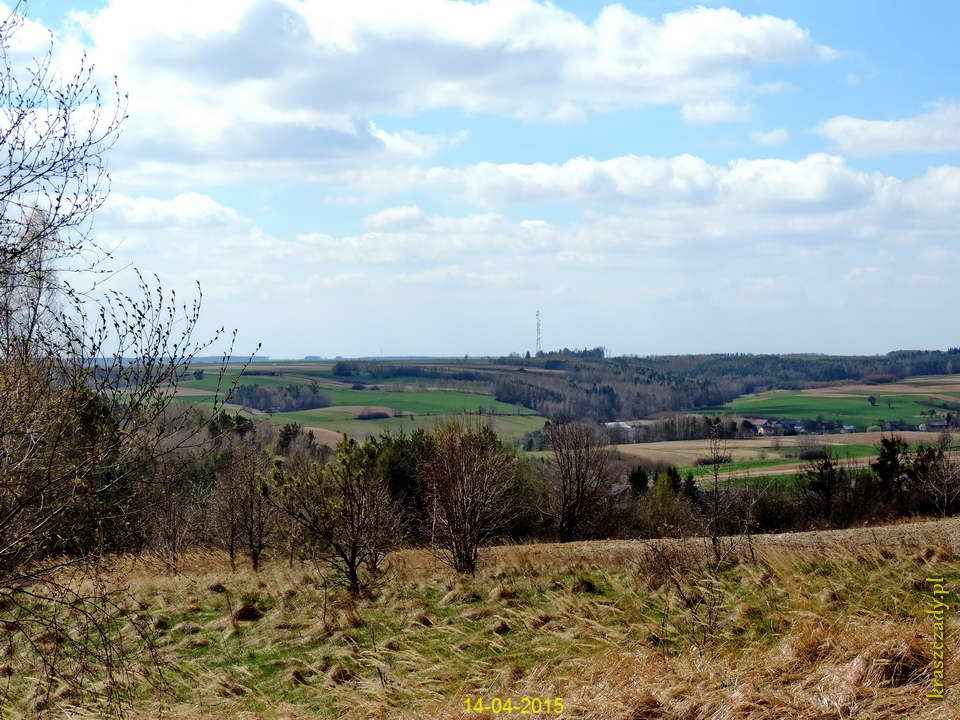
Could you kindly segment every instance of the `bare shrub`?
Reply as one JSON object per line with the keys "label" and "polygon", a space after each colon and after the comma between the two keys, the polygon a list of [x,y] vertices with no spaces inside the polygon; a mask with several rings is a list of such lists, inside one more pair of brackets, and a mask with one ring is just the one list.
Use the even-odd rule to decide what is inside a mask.
{"label": "bare shrub", "polygon": [[700,466],[712,466],[716,464],[728,464],[734,461],[731,455],[723,455],[718,458],[711,456],[704,456],[696,458],[693,465]]}
{"label": "bare shrub", "polygon": [[580,537],[601,512],[609,501],[613,477],[612,458],[608,451],[606,438],[597,430],[588,425],[577,423],[551,423],[545,429],[553,455],[548,477],[546,500],[542,511],[552,524],[559,541],[566,542]]}
{"label": "bare shrub", "polygon": [[[108,591],[102,581],[106,551],[139,548],[143,540],[142,521],[163,466],[174,461],[178,452],[195,441],[200,427],[194,411],[174,404],[175,389],[197,352],[210,346],[194,339],[201,298],[188,305],[141,278],[136,293],[80,291],[61,278],[67,270],[78,273],[98,268],[106,257],[89,234],[93,214],[105,201],[109,185],[104,156],[117,137],[126,112],[123,96],[104,104],[85,59],[68,78],[56,75],[53,48],[29,62],[18,62],[13,49],[22,20],[19,3],[0,24],[0,97],[4,110],[0,123],[0,609],[11,647],[35,660],[40,706],[52,699],[52,688],[65,685],[74,697],[97,696],[116,701],[136,643],[127,643],[116,629],[124,624],[143,630],[122,599],[122,590]],[[6,706],[6,686],[0,688],[0,706]]]}
{"label": "bare shrub", "polygon": [[179,560],[183,552],[203,539],[202,535],[204,508],[203,490],[187,469],[204,449],[187,447],[174,450],[156,466],[145,491],[148,503],[141,514],[145,545],[159,555],[172,571],[179,571]]}
{"label": "bare shrub", "polygon": [[488,425],[482,424],[478,418],[474,423],[464,419],[455,419],[438,426],[432,434],[430,452],[421,467],[431,525],[430,532],[431,544],[438,556],[457,572],[474,574],[477,567],[480,548],[498,534],[511,520],[515,511],[510,502],[517,472],[517,459],[512,450],[504,445]]}
{"label": "bare shrub", "polygon": [[911,481],[938,515],[945,517],[955,510],[960,496],[960,459],[950,453],[951,439],[948,434],[943,434],[937,445],[918,448],[912,457],[908,473]]}
{"label": "bare shrub", "polygon": [[832,448],[818,439],[809,436],[805,436],[800,438],[797,445],[796,456],[800,461],[813,461],[826,459],[832,457]]}
{"label": "bare shrub", "polygon": [[730,550],[729,545],[732,540],[724,540],[724,533],[730,531],[731,521],[734,515],[735,493],[730,478],[721,477],[721,468],[728,456],[726,442],[723,436],[720,418],[708,418],[708,459],[710,460],[711,472],[701,507],[701,512],[705,531],[710,539],[715,563],[719,565]]}
{"label": "bare shrub", "polygon": [[666,586],[672,590],[687,613],[689,621],[687,627],[695,645],[704,645],[717,639],[721,633],[723,621],[726,616],[730,599],[721,582],[721,574],[730,558],[718,563],[715,559],[715,547],[705,541],[663,541],[646,543],[636,559],[635,568],[638,578],[653,590]]}
{"label": "bare shrub", "polygon": [[221,450],[224,459],[216,473],[208,507],[208,537],[216,547],[223,549],[229,556],[232,569],[236,571],[236,558],[239,552],[246,552],[255,570],[259,569],[261,555],[266,548],[273,525],[272,508],[267,505],[261,488],[263,475],[266,471],[266,459],[259,448],[243,440],[234,440]]}
{"label": "bare shrub", "polygon": [[[83,576],[96,589],[103,553],[140,547],[147,517],[164,517],[173,524],[167,527],[163,544],[174,553],[181,547],[190,520],[171,491],[177,459],[202,428],[193,411],[172,404],[176,383],[198,347],[190,341],[199,308],[197,304],[184,321],[166,299],[153,293],[140,300],[118,297],[101,306],[93,319],[79,300],[67,311],[51,312],[30,341],[30,353],[5,353],[0,364],[0,556],[0,599],[35,598],[21,607],[36,610],[31,619],[18,614],[13,626],[26,637],[35,626],[81,623],[78,632],[96,632],[100,649],[92,652],[78,675],[76,665],[52,646],[33,643],[43,673],[51,685],[62,682],[82,688],[94,687],[82,678],[130,666],[119,659],[122,646],[113,632],[117,619],[100,614],[124,607],[101,589],[81,592],[68,584]],[[174,504],[152,503],[159,496]],[[102,686],[112,696],[114,684]]]}
{"label": "bare shrub", "polygon": [[359,412],[356,416],[357,419],[362,420],[368,420],[385,419],[391,417],[390,413],[385,411],[379,410],[366,409]]}

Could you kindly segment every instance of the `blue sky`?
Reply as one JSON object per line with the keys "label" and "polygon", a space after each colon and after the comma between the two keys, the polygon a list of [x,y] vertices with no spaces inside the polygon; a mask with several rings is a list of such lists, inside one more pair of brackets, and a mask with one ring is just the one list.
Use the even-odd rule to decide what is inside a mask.
{"label": "blue sky", "polygon": [[117,261],[157,272],[172,287],[187,291],[195,280],[203,286],[205,323],[239,328],[242,350],[262,341],[267,355],[496,354],[532,348],[535,309],[542,308],[546,346],[605,345],[615,353],[732,352],[884,352],[892,349],[957,345],[960,259],[960,61],[955,48],[960,9],[955,3],[856,2],[606,3],[521,0],[327,3],[323,0],[252,0],[79,3],[33,0],[28,15],[56,35],[58,55],[67,66],[85,50],[105,84],[114,73],[130,96],[130,121],[110,158],[114,193],[97,222],[98,237],[116,250]]}

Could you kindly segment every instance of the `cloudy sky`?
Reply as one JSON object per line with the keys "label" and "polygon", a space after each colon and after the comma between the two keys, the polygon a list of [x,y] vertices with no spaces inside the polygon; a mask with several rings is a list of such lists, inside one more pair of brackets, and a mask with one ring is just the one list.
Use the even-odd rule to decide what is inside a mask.
{"label": "cloudy sky", "polygon": [[157,272],[172,288],[202,284],[206,322],[239,328],[242,350],[262,341],[266,355],[497,354],[533,348],[536,308],[543,310],[545,347],[606,345],[615,354],[731,351],[864,353],[960,344],[960,56],[955,49],[960,6],[950,1],[924,3],[922,13],[903,2],[828,3],[781,0],[699,4],[643,0],[608,5],[584,0],[403,0],[192,0],[32,1],[29,32],[51,28],[63,63],[86,51],[106,84],[115,73],[129,97],[130,119],[110,158],[114,192],[95,224],[100,242],[114,248],[118,262]]}

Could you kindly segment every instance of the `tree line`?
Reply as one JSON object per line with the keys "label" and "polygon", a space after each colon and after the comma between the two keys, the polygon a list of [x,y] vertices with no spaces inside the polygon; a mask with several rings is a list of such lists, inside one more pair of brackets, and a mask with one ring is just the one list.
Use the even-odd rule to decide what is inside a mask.
{"label": "tree line", "polygon": [[367,362],[361,361],[338,361],[333,365],[332,374],[337,378],[351,378],[359,381],[368,380],[381,380],[397,378],[424,379],[442,381],[453,381],[470,382],[487,380],[486,376],[481,372],[469,370],[457,370],[402,363]]}
{"label": "tree line", "polygon": [[[504,358],[500,361],[517,365],[510,373],[498,372],[491,380],[496,399],[522,405],[549,417],[590,419],[599,422],[647,417],[657,413],[719,406],[741,395],[772,389],[794,389],[847,380],[874,383],[890,382],[910,376],[958,373],[960,369],[960,347],[942,351],[898,351],[878,356],[780,355],[728,354],[604,358],[602,354],[567,351],[540,354],[530,358]],[[558,370],[563,373],[529,372],[536,368]]]}
{"label": "tree line", "polygon": [[316,383],[302,384],[292,383],[284,385],[237,384],[230,397],[231,402],[264,412],[286,412],[322,408],[332,405],[332,400]]}
{"label": "tree line", "polygon": [[527,457],[505,443],[478,418],[460,418],[438,425],[432,432],[387,433],[361,441],[345,438],[333,450],[322,445],[296,424],[277,427],[222,413],[205,421],[207,452],[180,454],[176,482],[167,485],[165,498],[123,499],[124,507],[145,507],[147,514],[123,525],[145,529],[122,550],[151,549],[168,558],[173,567],[182,553],[194,547],[221,548],[235,564],[241,554],[258,570],[265,554],[322,567],[330,580],[359,593],[379,582],[389,552],[405,546],[429,547],[456,572],[475,572],[484,546],[494,543],[732,535],[841,527],[908,516],[945,516],[960,512],[960,462],[951,451],[952,438],[944,433],[939,442],[912,448],[894,434],[883,439],[872,464],[836,460],[829,447],[812,444],[799,455],[805,462],[795,479],[734,478],[722,470],[729,459],[721,420],[707,419],[711,437],[702,462],[711,472],[699,478],[664,463],[637,462],[614,451],[601,428],[580,422],[549,422],[544,429],[548,450],[543,456]]}

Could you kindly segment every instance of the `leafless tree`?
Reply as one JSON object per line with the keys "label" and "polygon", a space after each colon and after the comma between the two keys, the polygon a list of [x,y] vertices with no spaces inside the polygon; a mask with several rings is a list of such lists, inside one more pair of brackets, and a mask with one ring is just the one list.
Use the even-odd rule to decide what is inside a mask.
{"label": "leafless tree", "polygon": [[249,534],[250,516],[250,511],[257,509],[259,505],[250,501],[249,493],[258,492],[257,477],[262,468],[262,452],[250,443],[242,439],[231,441],[227,439],[222,441],[219,450],[226,459],[217,470],[207,507],[208,538],[214,546],[221,548],[229,555],[231,566],[235,572],[237,555],[249,545]]}
{"label": "leafless tree", "polygon": [[30,344],[51,290],[57,286],[56,271],[87,269],[103,261],[108,254],[94,242],[90,232],[92,216],[104,203],[110,186],[104,155],[116,141],[126,115],[126,99],[114,85],[113,97],[105,103],[93,74],[94,67],[84,57],[69,78],[56,73],[52,38],[46,52],[37,57],[23,57],[14,40],[23,23],[24,2],[18,2],[0,24],[0,102],[5,110],[0,125],[0,325],[8,353],[16,345]]}
{"label": "leafless tree", "polygon": [[[77,301],[70,311],[54,314],[31,342],[31,354],[9,353],[0,362],[0,608],[12,603],[23,610],[10,618],[0,609],[0,619],[20,637],[17,641],[39,653],[51,682],[55,677],[89,691],[93,686],[73,671],[58,677],[62,653],[35,638],[46,637],[53,624],[96,636],[101,648],[82,667],[91,674],[123,668],[124,664],[99,665],[94,659],[114,663],[120,651],[120,636],[109,632],[124,604],[111,601],[105,590],[83,594],[71,584],[82,573],[88,576],[86,587],[104,588],[98,580],[104,551],[111,549],[108,535],[142,519],[143,501],[155,495],[153,489],[175,475],[173,468],[180,452],[195,440],[196,419],[191,411],[173,403],[176,384],[198,348],[190,339],[199,310],[198,304],[183,317],[174,310],[167,316],[168,299],[154,295],[138,300],[116,297],[97,307],[93,317],[88,313],[89,303]],[[25,608],[35,608],[35,614],[28,619]]]}
{"label": "leafless tree", "polygon": [[401,508],[392,500],[386,480],[376,466],[375,457],[366,446],[345,437],[338,445],[332,462],[325,465],[315,462],[297,471],[278,473],[273,484],[274,497],[284,517],[296,525],[300,532],[301,549],[308,559],[324,564],[354,594],[358,594],[380,580],[386,555],[402,543],[405,531]]}
{"label": "leafless tree", "polygon": [[268,462],[268,458],[257,448],[248,448],[241,460],[235,467],[234,474],[239,500],[239,526],[242,548],[250,560],[252,568],[256,573],[260,570],[264,551],[269,547],[277,526],[277,514],[275,505],[269,500],[269,477],[276,472],[278,460]]}
{"label": "leafless tree", "polygon": [[610,490],[614,478],[613,467],[605,436],[588,424],[571,423],[551,423],[545,428],[553,455],[553,459],[547,480],[547,496],[543,511],[552,523],[559,541],[565,542],[577,539],[594,520],[610,500]]}
{"label": "leafless tree", "polygon": [[200,448],[184,447],[166,456],[163,462],[157,463],[154,473],[144,485],[143,491],[148,497],[148,505],[143,513],[138,513],[143,519],[144,540],[148,548],[159,554],[173,572],[179,571],[179,563],[182,553],[201,538],[198,532],[201,522],[203,501],[200,488],[196,486],[191,475],[182,471],[204,449]]}
{"label": "leafless tree", "polygon": [[[0,25],[0,316],[0,640],[12,657],[36,659],[35,676],[42,678],[38,707],[48,700],[54,683],[66,683],[80,696],[103,694],[116,699],[120,676],[132,665],[124,659],[137,648],[115,630],[124,619],[139,627],[122,600],[122,588],[103,581],[104,557],[112,533],[123,532],[148,494],[142,487],[160,475],[156,471],[196,438],[196,414],[174,402],[175,388],[197,353],[210,345],[194,339],[201,297],[186,305],[141,277],[137,294],[79,292],[62,278],[65,272],[91,268],[106,257],[90,236],[90,219],[105,199],[109,184],[103,156],[116,139],[125,115],[125,99],[118,94],[111,103],[103,103],[85,59],[74,74],[63,79],[54,72],[53,49],[32,60],[19,57],[14,38],[23,22],[20,3]],[[0,686],[0,706],[7,706],[6,688]]]}
{"label": "leafless tree", "polygon": [[708,457],[710,461],[711,472],[702,512],[705,532],[710,539],[715,563],[720,563],[731,550],[733,539],[724,544],[724,535],[736,531],[748,532],[750,519],[743,517],[740,527],[732,527],[736,504],[736,496],[730,479],[721,476],[722,465],[729,460],[726,444],[722,431],[721,418],[707,418],[708,428]]}
{"label": "leafless tree", "polygon": [[951,453],[952,438],[949,433],[943,432],[935,446],[917,449],[911,463],[910,474],[921,490],[927,497],[941,517],[946,517],[952,512],[960,499],[960,458]]}
{"label": "leafless tree", "polygon": [[455,419],[438,426],[432,434],[432,447],[421,468],[431,522],[430,534],[432,547],[439,557],[457,572],[473,574],[477,567],[480,549],[508,525],[515,512],[510,501],[518,470],[517,460],[513,452],[502,444],[492,429],[477,418],[475,422],[464,419]]}

